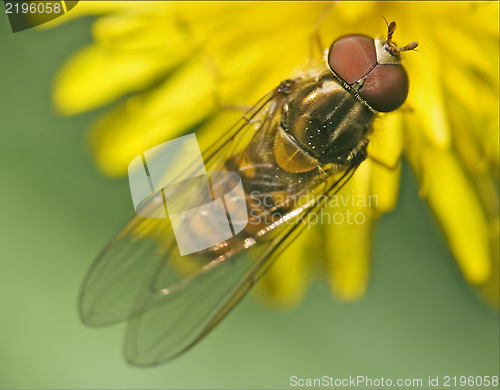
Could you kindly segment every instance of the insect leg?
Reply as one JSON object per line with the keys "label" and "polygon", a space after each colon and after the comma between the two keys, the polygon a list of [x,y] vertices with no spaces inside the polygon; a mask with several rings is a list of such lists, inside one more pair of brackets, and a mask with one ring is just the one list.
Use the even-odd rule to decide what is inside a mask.
{"label": "insect leg", "polygon": [[377,157],[372,156],[367,154],[367,156],[366,157],[374,163],[390,171],[394,171],[399,168],[402,162],[404,151],[407,143],[405,139],[402,146],[394,163],[391,164],[383,161]]}
{"label": "insect leg", "polygon": [[[318,18],[316,22],[312,32],[309,37],[310,44],[309,47],[309,58],[312,60],[318,58],[322,58],[325,47],[323,45],[321,39],[320,32],[319,30],[323,21],[332,8],[334,4],[332,1],[321,13]],[[316,57],[315,54],[320,56]]]}
{"label": "insect leg", "polygon": [[403,151],[401,151],[398,156],[394,164],[389,164],[377,158],[370,155],[366,157],[372,161],[372,162],[385,168],[390,171],[395,171],[401,164],[403,155]]}

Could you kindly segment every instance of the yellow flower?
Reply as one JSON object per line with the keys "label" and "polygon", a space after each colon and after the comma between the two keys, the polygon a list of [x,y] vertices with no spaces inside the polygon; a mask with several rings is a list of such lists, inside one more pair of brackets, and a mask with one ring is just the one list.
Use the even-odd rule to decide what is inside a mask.
{"label": "yellow flower", "polygon": [[[311,55],[320,56],[314,37],[320,37],[324,49],[338,36],[354,32],[376,37],[385,32],[385,24],[380,15],[399,24],[394,36],[401,45],[418,40],[420,53],[407,53],[404,59],[411,83],[407,104],[397,112],[383,116],[376,123],[368,154],[388,165],[396,165],[402,151],[420,182],[420,194],[427,202],[440,225],[465,279],[497,306],[499,297],[499,221],[498,198],[499,166],[498,115],[499,93],[499,2],[338,2],[330,4],[322,2],[215,2],[112,2],[81,2],[71,13],[71,18],[86,14],[99,15],[93,26],[94,43],[78,52],[60,70],[54,84],[54,103],[61,113],[73,115],[114,103],[91,128],[88,141],[98,167],[108,176],[124,176],[130,161],[144,150],[195,129],[207,140],[214,139],[235,120],[237,113],[221,112],[222,106],[249,106],[282,80],[294,76]],[[351,205],[351,212],[361,210],[366,219],[364,224],[326,224],[320,229],[309,229],[286,250],[257,287],[256,295],[273,304],[284,306],[295,304],[301,299],[310,280],[320,274],[327,278],[335,295],[346,300],[357,299],[365,292],[370,272],[370,256],[373,227],[378,216],[395,208],[399,184],[399,169],[391,171],[367,159],[344,190],[343,194],[376,195],[377,201],[369,205]]]}

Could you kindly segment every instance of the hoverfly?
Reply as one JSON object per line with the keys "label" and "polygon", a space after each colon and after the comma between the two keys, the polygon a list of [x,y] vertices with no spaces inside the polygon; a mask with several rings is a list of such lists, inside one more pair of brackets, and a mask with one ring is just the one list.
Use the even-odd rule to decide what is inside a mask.
{"label": "hoverfly", "polygon": [[[326,67],[312,76],[284,80],[250,109],[226,135],[203,155],[206,167],[212,171],[234,172],[242,179],[249,222],[239,233],[215,246],[184,256],[180,253],[170,225],[135,215],[100,254],[89,271],[83,284],[80,297],[80,314],[86,324],[97,326],[128,320],[125,347],[125,358],[134,365],[154,365],[170,359],[189,349],[221,321],[266,271],[287,242],[299,233],[310,215],[323,206],[326,197],[337,193],[367,157],[367,147],[373,121],[379,113],[393,111],[405,102],[408,92],[408,76],[401,64],[400,53],[416,48],[416,42],[398,48],[392,40],[395,24],[391,22],[386,39],[375,39],[362,35],[347,35],[335,40],[326,54]],[[196,194],[186,193],[182,195],[187,205],[196,203]],[[227,182],[211,180],[214,189],[227,186]],[[145,206],[156,208],[158,196],[153,196]],[[211,227],[195,226],[198,230]]]}

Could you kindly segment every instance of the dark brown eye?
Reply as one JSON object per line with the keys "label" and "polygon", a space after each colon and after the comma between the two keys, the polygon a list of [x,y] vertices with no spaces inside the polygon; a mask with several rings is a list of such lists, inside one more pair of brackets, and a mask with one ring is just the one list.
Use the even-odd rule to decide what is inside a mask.
{"label": "dark brown eye", "polygon": [[381,112],[387,112],[394,111],[404,103],[408,94],[409,84],[407,74],[403,66],[396,64],[384,64],[386,65],[377,64],[373,70],[368,75],[359,91],[360,96],[375,110]]}
{"label": "dark brown eye", "polygon": [[340,38],[335,41],[330,48],[328,56],[328,62],[331,69],[347,83],[351,84],[359,80],[365,76],[374,68],[377,63],[377,58],[374,40],[364,35],[349,35]]}
{"label": "dark brown eye", "polygon": [[353,86],[362,98],[375,110],[381,112],[389,112],[395,110],[405,102],[408,92],[408,78],[405,70],[399,63],[399,56],[388,52],[384,44],[363,35],[349,35],[337,39],[330,48],[328,55],[328,63],[331,69],[349,85],[356,83],[362,87]]}

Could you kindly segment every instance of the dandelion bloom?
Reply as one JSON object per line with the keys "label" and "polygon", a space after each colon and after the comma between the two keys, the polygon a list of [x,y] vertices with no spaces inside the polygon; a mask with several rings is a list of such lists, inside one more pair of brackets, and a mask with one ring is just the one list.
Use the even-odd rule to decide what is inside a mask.
{"label": "dandelion bloom", "polygon": [[[410,93],[404,107],[377,120],[368,150],[370,155],[388,165],[396,165],[402,152],[420,181],[420,194],[427,202],[442,230],[464,278],[496,306],[499,299],[499,144],[498,135],[499,75],[499,2],[419,2],[340,2],[331,4],[310,2],[211,3],[207,2],[82,2],[67,16],[98,15],[93,27],[94,42],[71,57],[58,73],[54,85],[54,103],[62,114],[74,115],[104,106],[110,107],[90,128],[88,143],[97,165],[104,174],[115,178],[126,175],[128,165],[133,158],[153,146],[194,130],[206,141],[215,140],[241,113],[222,108],[251,105],[281,81],[297,74],[307,59],[321,60],[317,42],[327,47],[338,36],[354,33],[376,36],[384,33],[385,25],[380,15],[399,24],[394,38],[401,44],[418,41],[420,52],[406,54],[403,61],[410,78]],[[363,224],[325,224],[309,229],[287,249],[258,285],[256,293],[265,302],[279,306],[290,306],[300,301],[311,279],[323,269],[335,295],[344,300],[358,299],[364,292],[369,278],[372,234],[376,219],[396,206],[400,170],[389,170],[369,159],[365,161],[345,188],[342,194],[376,195],[374,204],[338,204],[330,213],[362,210],[366,218]]]}

